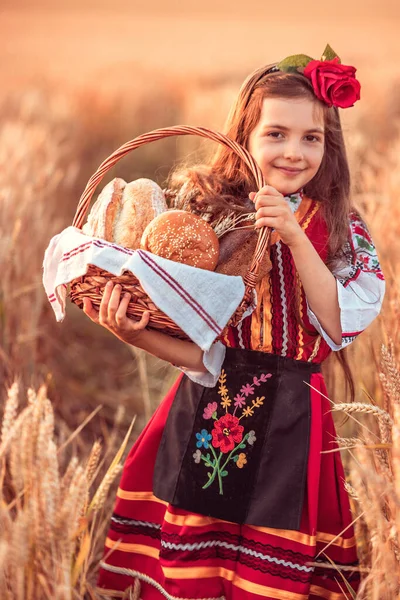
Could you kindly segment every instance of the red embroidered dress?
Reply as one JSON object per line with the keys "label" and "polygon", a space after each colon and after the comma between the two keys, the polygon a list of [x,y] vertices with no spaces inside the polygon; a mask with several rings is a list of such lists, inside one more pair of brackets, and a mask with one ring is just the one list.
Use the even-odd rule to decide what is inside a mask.
{"label": "red embroidered dress", "polygon": [[[126,587],[134,586],[136,597],[143,600],[170,599],[205,599],[256,600],[260,599],[299,600],[322,598],[330,600],[346,600],[343,591],[346,587],[338,571],[317,565],[331,561],[340,566],[357,565],[356,547],[348,498],[343,486],[344,474],[339,452],[323,453],[335,447],[335,431],[324,381],[317,367],[331,352],[349,344],[379,313],[384,293],[384,281],[374,247],[366,226],[355,213],[349,219],[349,243],[344,247],[346,259],[334,272],[337,281],[343,335],[342,345],[338,346],[328,336],[309,307],[289,249],[274,232],[271,249],[272,270],[257,286],[257,308],[236,328],[230,328],[226,336],[205,357],[208,375],[186,372],[193,381],[211,387],[219,381],[220,402],[211,401],[202,410],[202,426],[197,428],[190,451],[194,468],[209,468],[209,481],[201,489],[219,486],[222,494],[230,479],[241,476],[250,465],[259,434],[246,425],[263,410],[265,395],[256,398],[258,387],[272,385],[274,377],[267,372],[250,380],[246,372],[236,374],[243,385],[235,397],[230,399],[225,375],[221,368],[226,348],[252,350],[294,365],[316,367],[310,370],[309,429],[302,506],[298,527],[275,528],[250,523],[244,518],[239,522],[212,517],[207,510],[187,511],[153,494],[153,472],[168,416],[182,382],[180,377],[159,407],[133,447],[126,461],[106,542],[105,555],[99,579],[100,592],[111,597],[122,597]],[[327,230],[319,203],[299,195],[289,198],[298,221],[322,258],[326,259]],[[358,573],[347,570],[342,573],[355,590],[358,584]],[[261,484],[273,491],[281,475],[276,471],[276,476]],[[286,451],[284,430],[279,453],[283,464]],[[239,484],[236,502],[239,508],[244,494]],[[296,303],[305,327],[296,317]],[[273,507],[279,520],[281,506]]]}

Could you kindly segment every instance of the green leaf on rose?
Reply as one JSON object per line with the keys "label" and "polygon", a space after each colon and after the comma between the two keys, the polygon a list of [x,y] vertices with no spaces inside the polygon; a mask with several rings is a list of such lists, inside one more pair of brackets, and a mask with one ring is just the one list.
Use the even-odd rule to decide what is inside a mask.
{"label": "green leaf on rose", "polygon": [[232,457],[231,456],[231,460],[232,460],[236,463],[239,459],[239,457],[240,456],[236,455]]}
{"label": "green leaf on rose", "polygon": [[223,470],[220,474],[221,474],[221,477],[226,477],[228,475],[228,471],[227,470]]}
{"label": "green leaf on rose", "polygon": [[277,66],[280,71],[285,72],[297,72],[299,68],[305,68],[310,61],[315,60],[307,55],[301,54],[292,55],[282,60]]}
{"label": "green leaf on rose", "polygon": [[239,445],[240,450],[241,449],[246,448],[246,444],[243,443]]}
{"label": "green leaf on rose", "polygon": [[321,61],[332,60],[335,58],[337,58],[339,59],[339,63],[341,63],[340,57],[339,57],[329,44],[327,44],[325,49],[322,55],[321,60]]}

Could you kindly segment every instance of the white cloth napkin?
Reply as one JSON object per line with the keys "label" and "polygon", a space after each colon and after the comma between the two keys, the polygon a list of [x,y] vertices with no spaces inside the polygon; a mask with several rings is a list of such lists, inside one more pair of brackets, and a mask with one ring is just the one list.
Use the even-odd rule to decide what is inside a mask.
{"label": "white cloth napkin", "polygon": [[[133,251],[109,242],[83,234],[80,229],[71,226],[52,238],[45,253],[43,268],[43,283],[49,300],[55,313],[57,321],[62,321],[65,316],[65,307],[67,292],[67,285],[74,279],[85,274],[89,265],[93,265],[119,276],[126,271],[133,273],[139,280],[143,288],[155,304],[166,314],[202,349],[207,351],[223,329],[243,298],[245,287],[241,277],[224,275],[185,265],[162,258],[142,250]],[[250,314],[254,308],[253,305],[245,314]]]}

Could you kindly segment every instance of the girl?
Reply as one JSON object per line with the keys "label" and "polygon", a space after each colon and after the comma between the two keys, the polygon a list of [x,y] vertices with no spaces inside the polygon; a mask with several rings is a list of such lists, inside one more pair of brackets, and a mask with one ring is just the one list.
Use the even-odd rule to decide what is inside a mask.
{"label": "girl", "polygon": [[[352,342],[379,313],[384,293],[384,281],[371,237],[364,222],[349,203],[350,180],[338,110],[350,106],[360,97],[354,68],[341,65],[336,55],[324,56],[320,62],[301,55],[258,70],[245,81],[228,120],[227,135],[246,147],[257,161],[268,184],[255,194],[253,176],[239,158],[224,147],[218,150],[208,169],[194,169],[187,174],[184,188],[192,200],[193,209],[201,212],[202,207],[216,212],[253,201],[257,228],[265,226],[273,228],[270,251],[271,268],[256,285],[257,301],[256,309],[205,353],[196,345],[147,329],[148,312],[137,323],[125,317],[129,297],[122,296],[119,286],[107,285],[98,314],[86,298],[84,313],[124,341],[178,365],[183,371],[128,455],[118,492],[99,580],[100,591],[105,597],[124,597],[123,590],[132,585],[130,597],[146,600],[167,599],[297,600],[314,599],[344,600],[349,584],[356,590],[358,582],[356,545],[340,454],[325,452],[336,447],[334,426],[320,365],[333,350],[337,352]],[[344,571],[328,568],[332,562]]]}

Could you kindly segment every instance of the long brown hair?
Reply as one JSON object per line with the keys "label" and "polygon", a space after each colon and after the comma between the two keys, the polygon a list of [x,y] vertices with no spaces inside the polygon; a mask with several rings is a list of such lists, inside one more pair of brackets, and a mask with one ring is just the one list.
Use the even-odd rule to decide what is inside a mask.
{"label": "long brown hair", "polygon": [[[328,229],[328,253],[327,266],[331,268],[340,255],[342,247],[348,239],[348,217],[351,210],[350,195],[350,176],[343,135],[338,110],[319,101],[315,95],[310,80],[299,73],[284,73],[277,70],[276,65],[272,64],[257,69],[245,80],[227,118],[224,130],[226,135],[248,149],[249,136],[260,120],[264,98],[308,98],[323,110],[325,135],[324,155],[318,172],[304,188],[305,195],[321,203],[322,214]],[[188,187],[196,191],[192,198],[192,209],[202,211],[205,207],[215,213],[234,208],[240,210],[244,205],[250,192],[257,189],[252,173],[240,157],[224,146],[219,145],[208,166],[195,167],[176,172],[171,176],[170,187],[179,186],[185,180]],[[344,370],[346,381],[349,386],[351,398],[354,399],[354,385],[345,352],[340,350],[338,358]]]}

